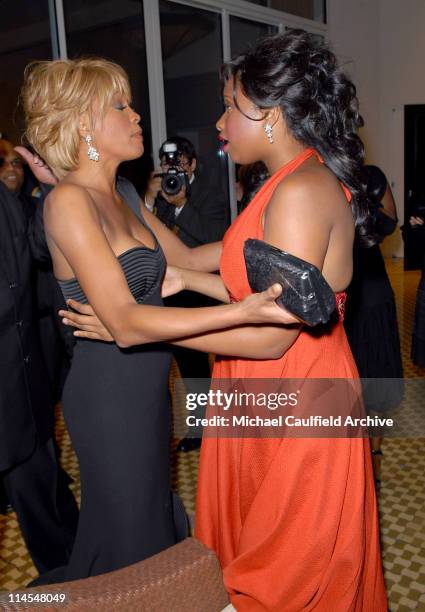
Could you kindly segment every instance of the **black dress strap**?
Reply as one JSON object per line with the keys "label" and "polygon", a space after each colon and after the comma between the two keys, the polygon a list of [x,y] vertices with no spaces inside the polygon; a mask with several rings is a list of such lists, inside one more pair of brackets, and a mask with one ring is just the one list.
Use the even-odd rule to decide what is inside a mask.
{"label": "black dress strap", "polygon": [[118,175],[117,182],[117,190],[119,194],[125,202],[131,209],[141,222],[146,226],[146,223],[140,211],[140,197],[137,191],[132,183],[127,179]]}
{"label": "black dress strap", "polygon": [[141,199],[134,185],[126,178],[118,176],[117,181],[117,190],[119,194],[125,202],[128,205],[139,220],[146,228],[150,232],[154,239],[156,245],[158,245],[158,241],[155,234],[145,219],[140,209],[140,205]]}

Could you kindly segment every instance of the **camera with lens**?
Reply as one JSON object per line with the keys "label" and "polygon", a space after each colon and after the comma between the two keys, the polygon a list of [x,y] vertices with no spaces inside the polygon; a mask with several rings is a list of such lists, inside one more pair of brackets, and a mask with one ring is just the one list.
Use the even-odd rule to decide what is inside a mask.
{"label": "camera with lens", "polygon": [[190,183],[188,173],[181,169],[181,155],[178,150],[176,144],[171,142],[166,142],[162,148],[161,156],[163,164],[167,166],[167,171],[162,173],[155,174],[156,177],[162,177],[161,186],[161,190],[169,196],[173,196],[180,192],[184,186],[186,189],[186,196],[190,197]]}

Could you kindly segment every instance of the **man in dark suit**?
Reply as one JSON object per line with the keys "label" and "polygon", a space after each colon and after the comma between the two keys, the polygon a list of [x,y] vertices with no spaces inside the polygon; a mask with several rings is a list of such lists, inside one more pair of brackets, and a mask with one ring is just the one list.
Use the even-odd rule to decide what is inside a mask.
{"label": "man in dark suit", "polygon": [[145,195],[144,203],[149,210],[153,211],[164,224],[175,232],[187,246],[194,247],[221,240],[229,224],[228,213],[229,208],[228,203],[224,195],[213,181],[197,172],[197,155],[192,143],[184,137],[173,137],[166,140],[162,145],[159,152],[162,172],[167,172],[169,166],[164,150],[164,145],[171,143],[176,145],[180,171],[186,172],[190,186],[190,194],[186,193],[185,186],[175,195],[169,196],[161,190],[161,177],[152,174]]}
{"label": "man in dark suit", "polygon": [[[169,164],[164,146],[168,144],[175,144],[177,151],[178,169],[186,173],[190,188],[189,194],[184,186],[176,195],[170,196],[161,190],[162,177],[152,174],[145,194],[144,205],[150,210],[190,248],[221,240],[229,223],[228,211],[229,207],[227,200],[210,175],[207,177],[197,172],[197,156],[193,144],[184,137],[171,137],[160,146],[159,155],[162,173],[167,172]],[[210,368],[207,354],[175,346],[173,352],[183,378],[210,378]],[[198,307],[207,306],[217,303],[207,297],[188,291],[184,291],[165,300],[165,306],[182,307]],[[188,451],[199,446],[199,442],[185,438],[180,442],[178,450]]]}
{"label": "man in dark suit", "polygon": [[21,530],[31,556],[40,574],[67,563],[71,552],[78,518],[78,510],[73,496],[68,487],[69,479],[59,466],[54,439],[54,418],[52,397],[40,344],[37,315],[33,294],[33,265],[26,218],[17,197],[0,181],[0,476],[5,486],[8,497],[17,515]]}
{"label": "man in dark suit", "polygon": [[17,198],[28,222],[31,251],[34,265],[34,282],[37,312],[41,344],[44,359],[54,400],[57,403],[60,399],[65,379],[69,370],[74,344],[74,339],[71,331],[62,324],[57,314],[65,305],[61,291],[53,275],[52,262],[45,238],[43,223],[43,200],[47,192],[40,189],[33,174],[11,142],[4,138],[0,138],[0,180]]}

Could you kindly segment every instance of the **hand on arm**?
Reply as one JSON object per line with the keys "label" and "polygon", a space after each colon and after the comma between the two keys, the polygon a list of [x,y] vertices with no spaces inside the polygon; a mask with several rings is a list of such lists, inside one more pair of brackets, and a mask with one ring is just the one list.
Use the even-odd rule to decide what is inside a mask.
{"label": "hand on arm", "polygon": [[274,303],[281,290],[280,286],[276,285],[265,292],[251,296],[241,303],[207,308],[191,309],[168,308],[136,304],[130,292],[122,269],[104,234],[96,207],[84,188],[66,184],[57,187],[46,200],[45,218],[49,244],[58,257],[60,252],[78,280],[94,311],[118,345],[124,347],[147,343],[171,340],[214,330],[237,326],[244,323],[255,324],[270,320],[275,323],[285,322],[285,313]]}
{"label": "hand on arm", "polygon": [[[232,329],[224,329],[201,334],[197,333],[194,324],[189,332],[172,343],[178,345],[203,351],[233,356],[260,359],[271,359],[278,358],[291,346],[298,336],[301,326],[295,317],[275,304],[269,303],[272,308],[268,319],[265,309],[260,311],[259,301],[256,313],[259,318],[256,325],[234,325]],[[330,229],[320,213],[320,205],[312,192],[292,188],[289,184],[286,189],[278,189],[269,205],[265,225],[265,240],[275,245],[309,261],[322,268],[328,244]],[[103,330],[93,318],[67,313],[66,317],[70,320],[71,324],[83,330],[79,335],[98,333],[97,338],[106,339]],[[264,294],[255,294],[247,297],[240,305],[250,306],[257,302]],[[190,309],[192,317],[200,310],[214,312],[225,306],[203,309]],[[274,319],[276,307],[280,312],[280,320]],[[269,299],[273,294],[268,290]]]}
{"label": "hand on arm", "polygon": [[[311,186],[304,178],[302,182],[295,176],[278,186],[266,210],[264,229],[264,241],[314,264],[321,270],[323,265],[328,246],[331,226],[327,220],[328,216],[323,214],[323,204],[318,197],[315,182]],[[302,326],[296,318],[288,312],[288,318],[285,325],[242,326],[232,330],[227,330],[182,340],[174,343],[184,347],[227,355],[257,359],[273,359],[281,357],[297,339]],[[347,205],[343,201],[341,205]]]}
{"label": "hand on arm", "polygon": [[166,274],[163,282],[162,293],[162,297],[167,297],[175,294],[183,290],[190,290],[213,298],[224,303],[230,303],[229,294],[221,278],[218,274],[213,274],[188,270],[171,266],[168,266]]}
{"label": "hand on arm", "polygon": [[[137,306],[144,309],[151,322],[155,311],[159,311],[159,322],[153,321],[148,333],[157,334],[156,338],[147,339],[140,327],[140,321],[136,320],[129,324],[122,316],[122,337],[127,339],[117,342],[123,347],[158,341],[169,341],[173,344],[198,348],[210,352],[204,348],[205,340],[215,343],[221,339],[226,332],[203,333],[196,330],[203,326],[207,332],[211,329],[228,329],[229,339],[234,341],[238,339],[238,330],[262,329],[256,326],[266,321],[276,324],[291,325],[296,319],[292,314],[281,308],[274,302],[281,293],[281,285],[275,284],[264,292],[250,295],[241,302],[227,306],[219,306],[204,308],[166,308],[146,306]],[[117,336],[104,325],[90,305],[84,305],[69,299],[66,304],[75,311],[58,311],[64,323],[78,329],[75,333],[76,336],[105,341],[117,340]],[[257,338],[251,333],[250,337],[252,341],[247,348],[243,348],[242,356],[247,356],[251,346],[255,355],[263,355],[264,347],[257,347]],[[273,338],[267,338],[268,342],[266,348],[273,356],[276,352]],[[191,336],[191,340],[180,340],[172,341],[173,337],[186,338]],[[255,324],[250,327],[237,327],[246,322]],[[234,355],[229,348],[224,348],[224,354]],[[274,358],[271,356],[261,356],[257,358]],[[228,343],[228,338],[224,337],[224,341]]]}
{"label": "hand on arm", "polygon": [[32,172],[39,182],[44,184],[53,186],[57,184],[58,180],[52,171],[43,160],[36,154],[34,154],[26,148],[22,146],[18,146],[14,148],[28,164]]}

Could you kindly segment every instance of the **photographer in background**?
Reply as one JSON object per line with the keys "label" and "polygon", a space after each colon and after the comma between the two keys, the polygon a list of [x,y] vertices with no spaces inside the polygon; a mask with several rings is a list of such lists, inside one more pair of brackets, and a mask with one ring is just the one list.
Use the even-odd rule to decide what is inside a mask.
{"label": "photographer in background", "polygon": [[[221,240],[229,223],[228,218],[229,205],[224,195],[211,180],[211,175],[207,178],[197,173],[197,156],[193,144],[184,137],[173,137],[166,140],[161,146],[159,153],[161,173],[152,173],[144,198],[144,205],[151,211],[189,247],[194,247]],[[179,347],[172,347],[182,378],[210,378],[210,368],[207,354]],[[214,300],[187,290],[163,300],[166,306],[181,307],[199,307],[213,305]],[[178,450],[186,452],[200,447],[200,438],[185,438],[178,444]]]}
{"label": "photographer in background", "polygon": [[[193,144],[184,137],[173,137],[166,140],[161,146],[159,154],[161,174],[152,173],[145,195],[144,202],[147,208],[154,213],[168,228],[172,229],[187,246],[194,247],[221,240],[228,225],[228,203],[222,192],[217,189],[217,185],[212,185],[211,181],[196,172],[197,164],[197,156]],[[170,175],[170,171],[179,171],[181,188],[176,194],[166,193],[162,186]],[[167,145],[176,145],[175,153],[167,154]]]}

